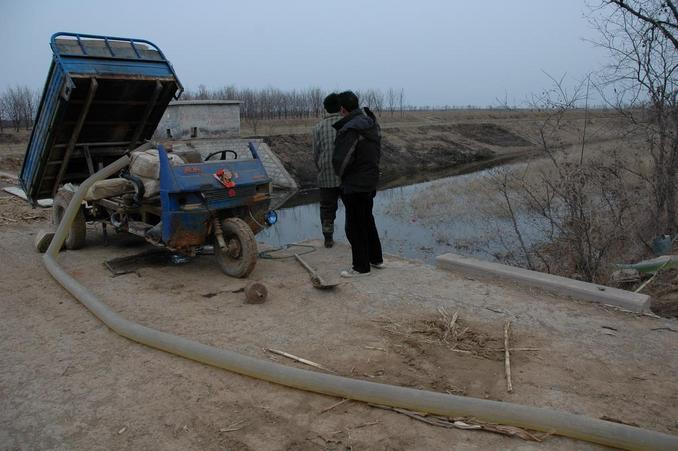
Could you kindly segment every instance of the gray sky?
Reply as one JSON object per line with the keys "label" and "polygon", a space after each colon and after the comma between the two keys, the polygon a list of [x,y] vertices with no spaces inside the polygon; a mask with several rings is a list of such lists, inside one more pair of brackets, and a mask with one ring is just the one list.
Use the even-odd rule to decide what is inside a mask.
{"label": "gray sky", "polygon": [[519,103],[548,86],[549,82],[542,70],[560,78],[565,72],[572,81],[600,67],[605,54],[582,39],[596,36],[584,16],[586,0],[470,0],[344,1],[326,2],[319,0],[287,1],[119,0],[105,2],[92,0],[0,0],[0,91],[11,85],[24,84],[41,90],[52,55],[47,42],[53,32],[64,31],[144,38],[155,42],[171,60],[183,84],[192,89],[203,83],[210,88],[230,85],[258,88],[270,86],[286,89],[316,86],[326,89],[404,88],[407,102],[418,105],[489,105],[508,94],[509,103]]}

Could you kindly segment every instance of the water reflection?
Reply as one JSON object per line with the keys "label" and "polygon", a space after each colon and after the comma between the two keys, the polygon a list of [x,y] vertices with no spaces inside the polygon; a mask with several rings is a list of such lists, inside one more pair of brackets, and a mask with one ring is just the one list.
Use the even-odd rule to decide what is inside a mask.
{"label": "water reflection", "polygon": [[[452,184],[463,187],[486,176],[485,170],[477,173],[453,177],[380,191],[375,198],[374,213],[385,253],[433,263],[435,256],[450,252],[491,260],[518,252],[518,243],[514,236],[512,223],[509,219],[491,218],[479,212],[479,202],[485,202],[479,193],[461,189],[449,195],[440,195]],[[276,225],[260,233],[256,238],[270,245],[279,246],[310,239],[322,239],[319,215],[319,203],[312,203],[278,210],[279,219]],[[538,219],[523,213],[517,219],[528,245],[537,243],[543,237]],[[344,207],[340,205],[335,224],[335,239],[347,241],[344,230]],[[416,212],[422,212],[422,205],[414,205],[422,199],[427,199],[424,216]],[[448,208],[451,201],[455,204],[453,209]]]}

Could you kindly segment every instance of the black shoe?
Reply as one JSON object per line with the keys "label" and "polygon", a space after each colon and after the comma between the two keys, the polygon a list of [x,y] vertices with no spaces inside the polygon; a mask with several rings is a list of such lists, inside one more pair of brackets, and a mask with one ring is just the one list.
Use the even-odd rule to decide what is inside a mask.
{"label": "black shoe", "polygon": [[324,247],[327,248],[332,248],[334,244],[333,238],[331,237],[325,237],[324,243]]}

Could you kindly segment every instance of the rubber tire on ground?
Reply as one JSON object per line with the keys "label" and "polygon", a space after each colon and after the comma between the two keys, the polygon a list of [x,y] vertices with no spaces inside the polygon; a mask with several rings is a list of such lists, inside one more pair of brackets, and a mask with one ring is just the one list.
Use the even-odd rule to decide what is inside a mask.
{"label": "rubber tire on ground", "polygon": [[[84,208],[81,206],[72,223],[70,231],[64,243],[64,247],[69,250],[74,250],[79,249],[85,246],[86,238],[86,222],[84,212]],[[61,189],[57,192],[53,200],[52,215],[52,223],[56,230],[72,198],[74,193],[70,191]]]}
{"label": "rubber tire on ground", "polygon": [[236,240],[240,246],[240,254],[237,258],[230,255],[228,249],[221,250],[215,238],[214,248],[214,252],[216,259],[224,273],[232,277],[243,278],[247,277],[253,270],[256,264],[257,256],[257,246],[254,234],[246,222],[238,218],[227,218],[222,223],[222,228],[224,239],[227,244],[232,240]]}

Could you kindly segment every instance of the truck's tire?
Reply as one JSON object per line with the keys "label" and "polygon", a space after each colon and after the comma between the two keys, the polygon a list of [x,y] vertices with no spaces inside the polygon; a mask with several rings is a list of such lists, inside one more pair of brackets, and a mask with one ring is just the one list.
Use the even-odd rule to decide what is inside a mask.
{"label": "truck's tire", "polygon": [[216,239],[214,245],[214,252],[216,259],[224,273],[232,277],[243,278],[248,276],[253,270],[256,264],[257,254],[257,246],[254,234],[246,222],[238,218],[227,218],[222,223],[222,228],[224,240],[227,245],[225,249],[221,249]]}
{"label": "truck's tire", "polygon": [[[78,211],[73,222],[69,233],[64,243],[64,247],[69,250],[75,250],[84,247],[86,242],[86,223],[83,206],[81,206]],[[73,196],[73,192],[61,189],[56,194],[53,200],[52,213],[52,222],[55,228],[58,226]]]}

